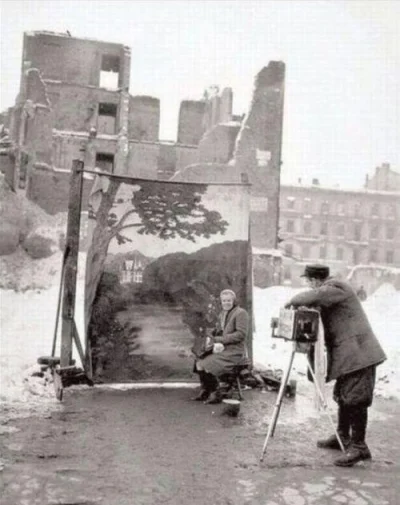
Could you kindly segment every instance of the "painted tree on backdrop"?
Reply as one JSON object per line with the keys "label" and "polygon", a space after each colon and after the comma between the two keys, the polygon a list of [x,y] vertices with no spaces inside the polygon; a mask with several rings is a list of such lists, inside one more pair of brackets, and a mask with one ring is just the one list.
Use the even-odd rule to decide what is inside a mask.
{"label": "painted tree on backdrop", "polygon": [[[114,237],[119,245],[133,241],[123,232],[129,228],[136,228],[137,233],[141,235],[154,235],[165,241],[178,237],[195,243],[197,237],[209,238],[216,233],[224,234],[229,223],[222,219],[220,212],[213,210],[208,210],[202,203],[202,196],[207,192],[207,185],[194,184],[165,183],[153,181],[138,181],[132,189],[128,199],[116,198],[121,181],[111,177],[107,191],[103,192],[98,210],[89,207],[89,218],[94,219],[96,223],[93,233],[91,246],[88,251],[87,262],[88,273],[86,284],[86,324],[89,324],[92,306],[96,295],[96,291],[101,277],[110,242]],[[125,210],[122,214],[117,212],[118,206]]]}

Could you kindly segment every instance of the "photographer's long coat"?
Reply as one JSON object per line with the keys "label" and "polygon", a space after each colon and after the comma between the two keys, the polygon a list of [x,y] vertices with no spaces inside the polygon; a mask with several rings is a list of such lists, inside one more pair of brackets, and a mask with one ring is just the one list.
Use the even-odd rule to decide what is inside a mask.
{"label": "photographer's long coat", "polygon": [[222,343],[225,349],[219,353],[213,353],[198,361],[206,371],[218,377],[225,373],[229,373],[235,365],[240,364],[246,356],[246,347],[245,343],[249,327],[249,318],[246,310],[238,306],[234,306],[227,314],[224,323],[221,313],[214,331],[215,336],[214,343]]}
{"label": "photographer's long coat", "polygon": [[381,363],[387,358],[372,330],[359,299],[351,286],[347,283],[330,277],[319,287],[309,291],[300,293],[292,298],[287,305],[297,306],[320,307],[321,318],[324,328],[325,340],[328,359],[327,382],[341,376],[364,368]]}

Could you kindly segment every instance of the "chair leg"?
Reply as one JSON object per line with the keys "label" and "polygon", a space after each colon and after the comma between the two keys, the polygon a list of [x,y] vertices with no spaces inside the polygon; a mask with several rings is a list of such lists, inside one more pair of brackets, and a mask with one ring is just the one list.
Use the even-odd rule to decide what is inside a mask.
{"label": "chair leg", "polygon": [[243,400],[243,397],[241,388],[240,379],[238,375],[236,378],[236,379],[238,391],[239,400]]}

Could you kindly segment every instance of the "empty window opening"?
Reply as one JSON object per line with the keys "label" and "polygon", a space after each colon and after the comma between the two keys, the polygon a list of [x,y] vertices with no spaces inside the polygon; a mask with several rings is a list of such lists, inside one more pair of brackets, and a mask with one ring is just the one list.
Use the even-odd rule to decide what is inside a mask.
{"label": "empty window opening", "polygon": [[108,134],[112,135],[116,133],[117,106],[117,104],[111,103],[100,103],[98,111],[98,122],[97,127],[98,133]]}
{"label": "empty window opening", "polygon": [[101,63],[100,80],[100,87],[111,89],[117,89],[119,86],[120,59],[118,56],[110,55],[103,55]]}
{"label": "empty window opening", "polygon": [[114,156],[113,154],[105,153],[97,153],[96,156],[96,167],[103,171],[111,173],[113,173],[114,169]]}

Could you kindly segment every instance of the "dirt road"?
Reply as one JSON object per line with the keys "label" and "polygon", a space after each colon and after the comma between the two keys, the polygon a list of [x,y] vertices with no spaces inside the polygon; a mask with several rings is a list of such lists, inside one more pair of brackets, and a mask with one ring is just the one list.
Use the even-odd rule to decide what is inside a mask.
{"label": "dirt road", "polygon": [[46,416],[12,421],[7,426],[9,432],[0,436],[4,466],[0,474],[2,491],[0,500],[3,505],[189,505],[322,505],[327,504],[370,505],[396,505],[400,491],[400,431],[398,424],[400,405],[395,401],[376,400],[370,418],[369,442],[374,458],[373,462],[348,469],[336,468],[332,462],[337,453],[315,448],[315,440],[329,431],[329,423],[322,418],[305,416],[301,406],[304,401],[300,394],[293,400],[285,400],[276,433],[269,446],[264,462],[260,463],[259,458],[276,394],[246,391],[239,418],[233,419],[221,415],[221,406],[210,406],[188,401],[193,392],[188,389],[153,389],[121,391],[99,389],[71,390],[66,390],[63,409]]}

